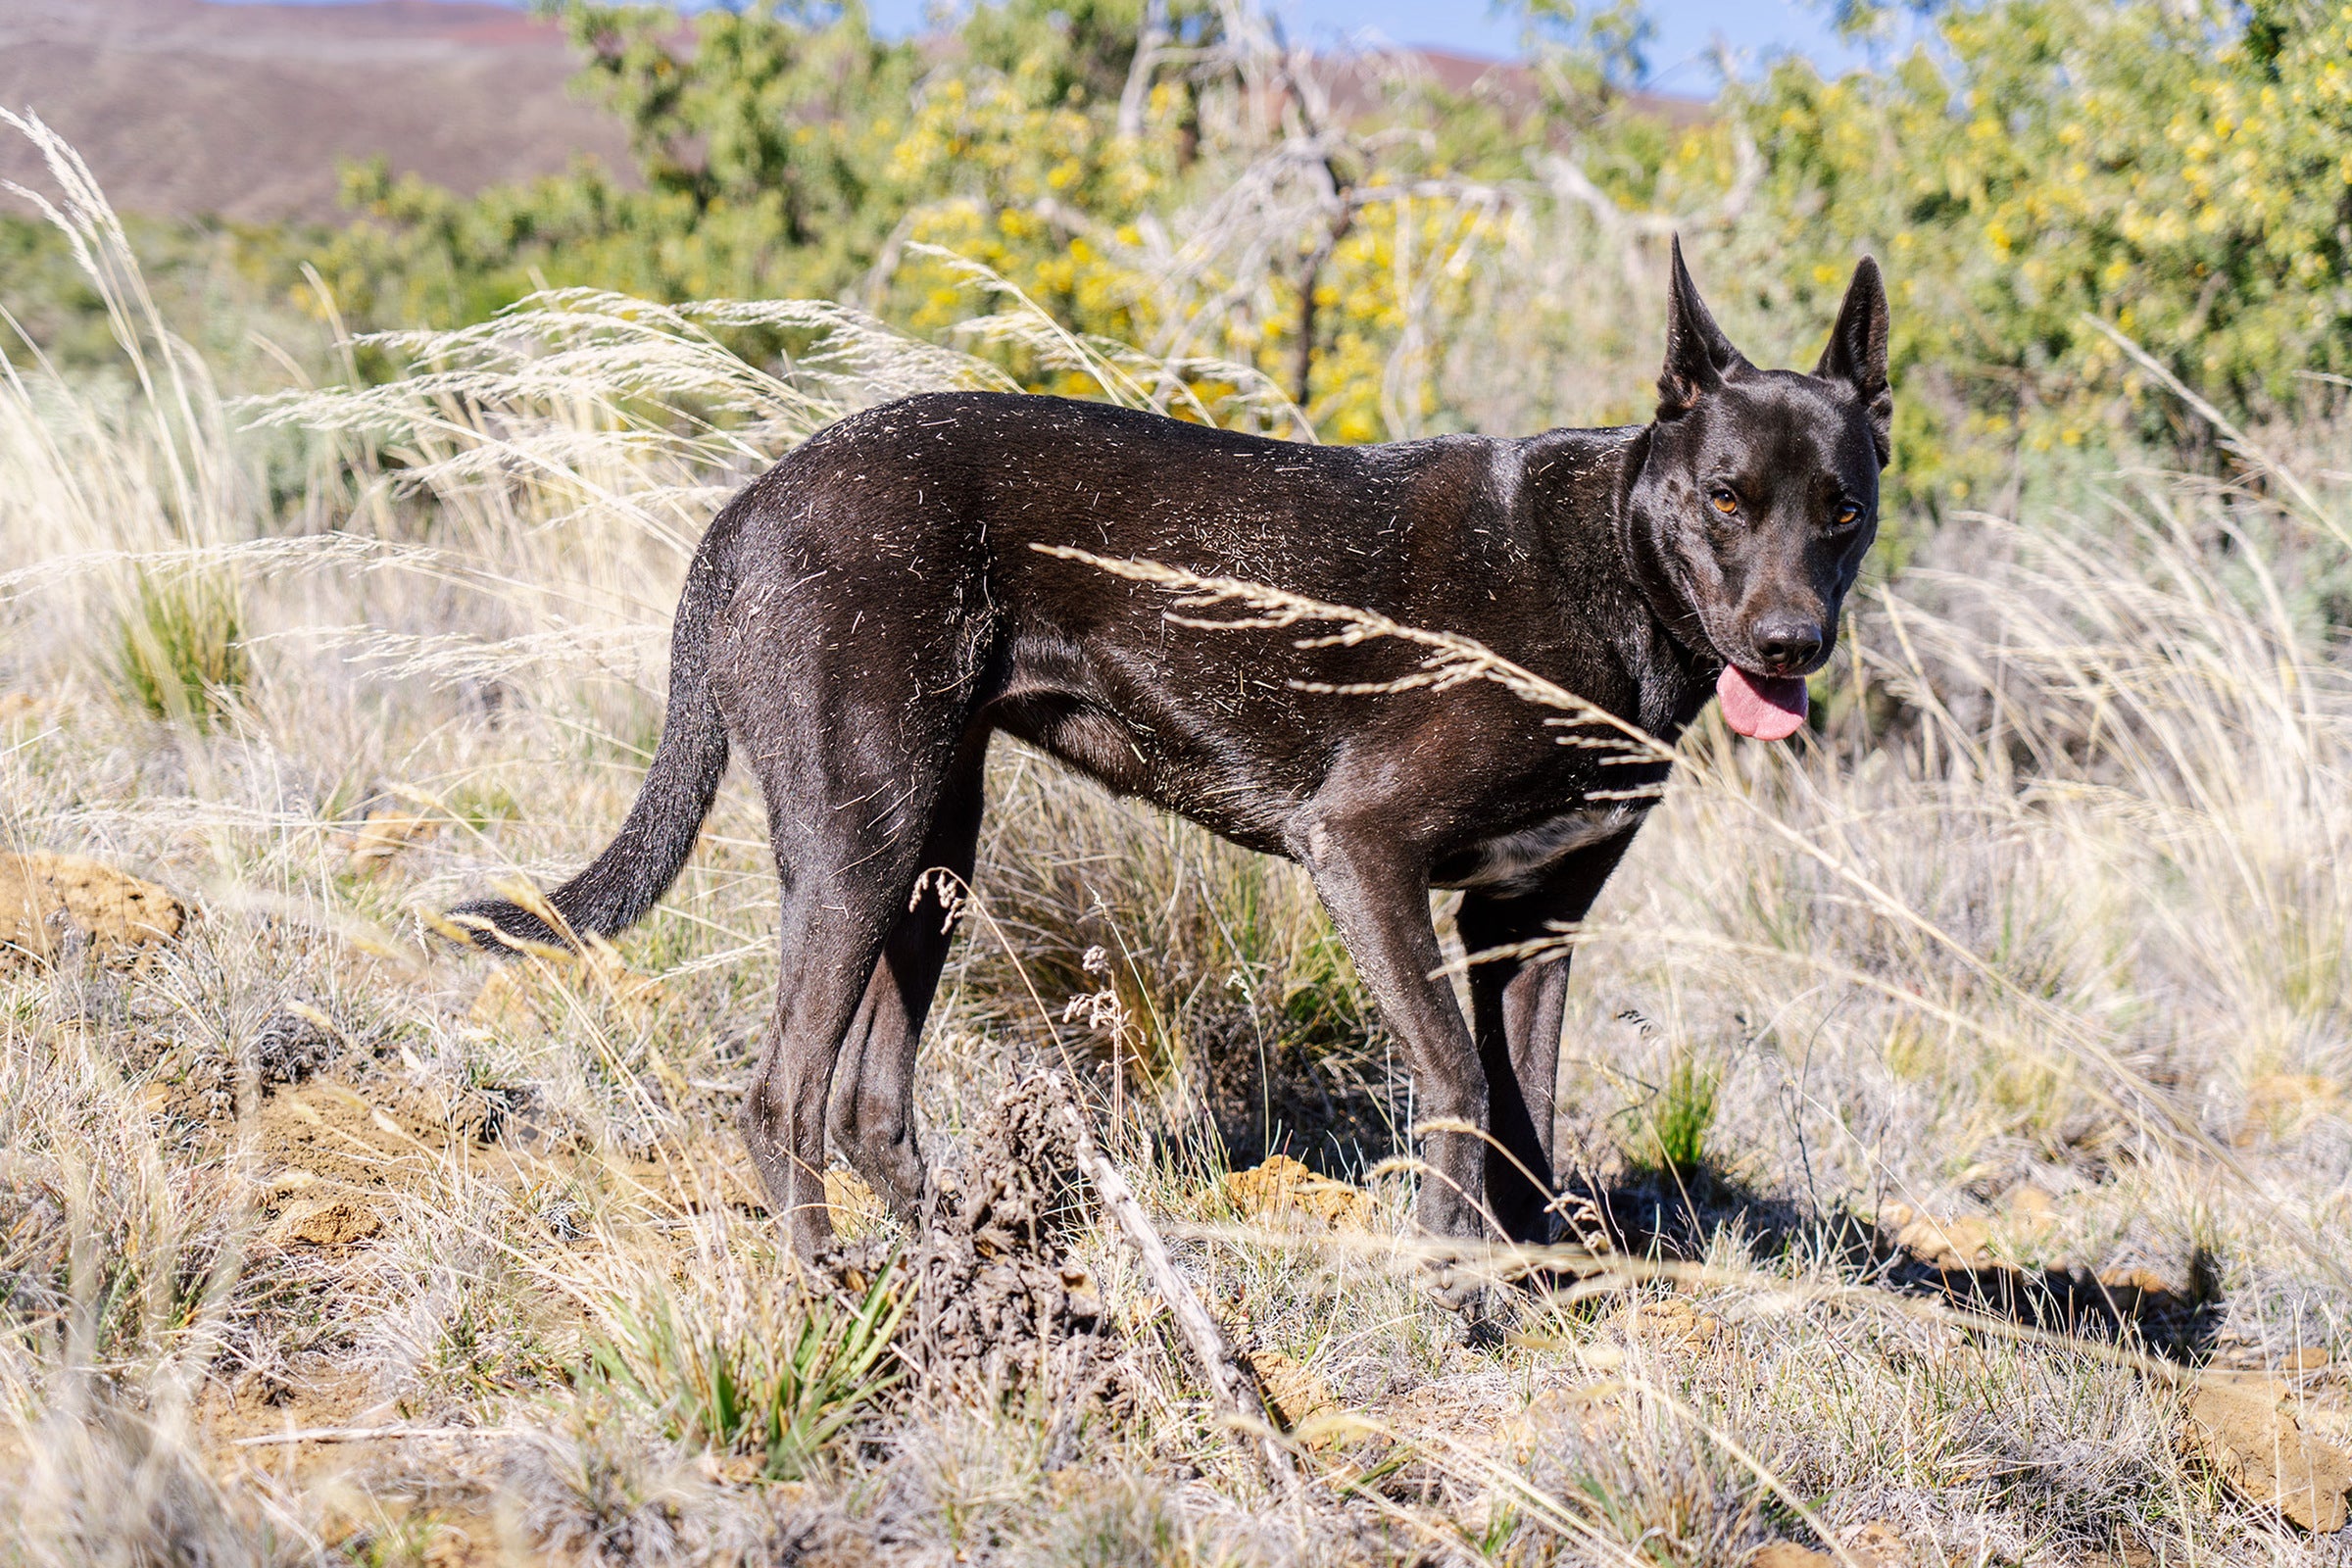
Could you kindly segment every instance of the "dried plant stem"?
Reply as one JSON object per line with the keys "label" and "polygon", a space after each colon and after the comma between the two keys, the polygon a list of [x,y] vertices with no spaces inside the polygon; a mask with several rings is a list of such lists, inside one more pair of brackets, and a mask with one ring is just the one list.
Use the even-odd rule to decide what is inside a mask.
{"label": "dried plant stem", "polygon": [[1465,636],[1410,626],[1372,611],[1321,601],[1265,584],[1204,575],[1153,561],[1107,558],[1071,547],[1031,544],[1033,550],[1051,557],[1082,563],[1118,576],[1176,591],[1181,609],[1232,603],[1251,612],[1245,618],[1214,620],[1169,613],[1169,622],[1200,630],[1284,629],[1303,624],[1328,623],[1340,628],[1329,635],[1298,639],[1298,648],[1350,647],[1386,638],[1429,649],[1421,670],[1390,682],[1334,685],[1300,682],[1297,689],[1345,695],[1374,695],[1419,689],[1438,694],[1476,679],[1499,685],[1521,699],[1573,715],[1567,723],[1606,727],[1618,740],[1564,737],[1562,742],[1621,751],[1628,760],[1673,761],[1675,750],[1645,731]]}
{"label": "dried plant stem", "polygon": [[1068,1080],[1055,1076],[1061,1112],[1080,1165],[1135,1252],[1208,1382],[1215,1404],[1238,1433],[1250,1435],[1270,1486],[1289,1494],[1297,1490],[1298,1476],[1274,1433],[1256,1376],[1234,1354],[1196,1293],[1176,1269],[1165,1245],[1123,1177],[1094,1142]]}

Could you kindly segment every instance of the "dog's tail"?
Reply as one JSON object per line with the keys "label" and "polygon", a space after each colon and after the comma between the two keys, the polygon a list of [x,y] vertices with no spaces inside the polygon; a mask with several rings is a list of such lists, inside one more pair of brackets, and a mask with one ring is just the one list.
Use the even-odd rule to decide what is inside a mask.
{"label": "dog's tail", "polygon": [[461,905],[451,918],[467,927],[475,945],[506,956],[517,951],[514,942],[568,947],[583,937],[611,937],[639,920],[665,893],[688,860],[726,767],[729,744],[724,721],[709,689],[711,628],[721,595],[720,574],[707,550],[690,571],[672,630],[670,682],[663,726],[652,764],[620,831],[589,866],[545,898],[558,922],[508,899],[487,899]]}

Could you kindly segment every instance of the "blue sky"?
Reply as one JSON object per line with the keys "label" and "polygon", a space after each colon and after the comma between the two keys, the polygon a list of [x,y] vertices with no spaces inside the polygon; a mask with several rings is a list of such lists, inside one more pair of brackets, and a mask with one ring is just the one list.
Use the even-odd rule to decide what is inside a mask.
{"label": "blue sky", "polygon": [[[1791,51],[1809,54],[1826,67],[1855,63],[1857,55],[1838,37],[1829,23],[1827,0],[1651,0],[1646,8],[1658,30],[1649,54],[1657,87],[1700,95],[1712,93],[1716,79],[1705,56],[1718,36],[1753,64],[1771,52]],[[1268,0],[1295,36],[1315,40],[1373,31],[1396,43],[1434,45],[1498,57],[1516,52],[1517,24],[1494,15],[1488,0]],[[868,0],[877,24],[895,29],[915,26],[926,8],[925,0]]]}

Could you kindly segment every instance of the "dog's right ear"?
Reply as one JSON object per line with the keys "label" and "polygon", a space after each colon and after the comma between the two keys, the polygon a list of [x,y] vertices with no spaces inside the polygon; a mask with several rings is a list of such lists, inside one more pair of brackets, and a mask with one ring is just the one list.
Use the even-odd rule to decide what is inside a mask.
{"label": "dog's right ear", "polygon": [[1666,357],[1659,380],[1659,419],[1674,419],[1693,408],[1702,396],[1720,389],[1725,377],[1747,363],[1718,326],[1703,302],[1685,264],[1677,235],[1671,241],[1670,258],[1671,273]]}

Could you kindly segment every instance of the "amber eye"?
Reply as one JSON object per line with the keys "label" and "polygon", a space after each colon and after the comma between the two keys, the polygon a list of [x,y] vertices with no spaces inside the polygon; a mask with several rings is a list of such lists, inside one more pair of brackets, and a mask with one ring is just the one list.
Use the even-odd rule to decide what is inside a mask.
{"label": "amber eye", "polygon": [[1837,525],[1842,527],[1850,526],[1859,520],[1861,514],[1859,507],[1851,502],[1841,503],[1834,516]]}
{"label": "amber eye", "polygon": [[1709,492],[1710,502],[1719,513],[1730,514],[1737,512],[1739,504],[1738,497],[1728,488],[1717,486]]}

